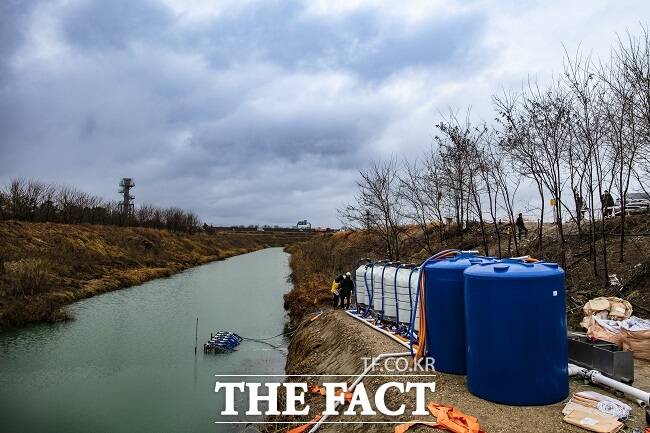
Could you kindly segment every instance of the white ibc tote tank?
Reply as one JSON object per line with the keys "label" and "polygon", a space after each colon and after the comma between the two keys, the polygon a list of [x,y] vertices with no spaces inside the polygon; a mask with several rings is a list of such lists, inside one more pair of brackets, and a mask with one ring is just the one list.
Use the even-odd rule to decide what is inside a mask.
{"label": "white ibc tote tank", "polygon": [[382,281],[384,273],[384,269],[388,267],[386,264],[390,262],[375,262],[370,272],[371,276],[371,281],[372,304],[371,306],[374,311],[378,313],[383,313],[383,307],[382,303],[383,293],[385,290],[385,286],[382,291]]}
{"label": "white ibc tote tank", "polygon": [[362,264],[356,269],[355,274],[356,300],[357,304],[364,306],[368,306],[368,296],[369,284],[370,272],[371,264]]}
{"label": "white ibc tote tank", "polygon": [[411,315],[415,304],[415,297],[417,290],[418,279],[419,273],[419,269],[413,265],[404,265],[397,270],[395,282],[391,282],[391,288],[394,294],[395,292],[395,284],[397,287],[397,303],[398,313],[397,318],[400,323],[409,323],[411,319]]}
{"label": "white ibc tote tank", "polygon": [[[384,318],[396,319],[397,313],[397,306],[395,292],[395,284],[394,286],[395,277],[398,272],[397,264],[386,264],[382,272],[383,284],[383,294],[381,283],[379,287],[380,295],[383,295],[383,314]],[[382,308],[382,303],[380,298],[379,303],[379,312]]]}
{"label": "white ibc tote tank", "polygon": [[419,266],[412,269],[408,271],[413,270],[413,274],[409,274],[410,287],[412,295],[410,301],[409,299],[411,316],[415,312],[414,329],[419,332],[419,323],[420,315],[419,311],[420,309],[420,305],[418,301],[418,305],[417,310],[414,310],[416,306],[416,299],[417,289],[419,282],[421,267]]}
{"label": "white ibc tote tank", "polygon": [[[370,306],[375,312],[382,313],[382,277],[383,279],[383,317],[398,320],[403,324],[409,324],[415,307],[415,301],[420,268],[413,265],[401,265],[397,263],[383,262],[360,264],[355,273],[355,279],[357,298],[357,304],[364,306]],[[416,311],[414,330],[419,331],[419,311]],[[395,293],[395,286],[397,286],[397,299]]]}

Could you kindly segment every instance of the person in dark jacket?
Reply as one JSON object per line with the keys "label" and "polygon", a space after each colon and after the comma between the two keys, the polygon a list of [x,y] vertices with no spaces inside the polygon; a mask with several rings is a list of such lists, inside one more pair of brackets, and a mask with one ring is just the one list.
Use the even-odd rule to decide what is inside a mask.
{"label": "person in dark jacket", "polygon": [[525,224],[523,218],[522,213],[519,213],[518,217],[516,221],[516,226],[518,230],[518,237],[520,241],[521,239],[522,234],[523,232],[527,238],[528,230],[525,226]]}
{"label": "person in dark jacket", "polygon": [[340,307],[342,308],[349,309],[351,294],[355,287],[354,282],[351,277],[351,273],[347,272],[343,280],[340,285],[340,302],[341,300]]}
{"label": "person in dark jacket", "polygon": [[613,212],[613,208],[615,205],[614,199],[608,190],[605,190],[601,198],[602,210],[603,216],[608,216],[612,214]]}

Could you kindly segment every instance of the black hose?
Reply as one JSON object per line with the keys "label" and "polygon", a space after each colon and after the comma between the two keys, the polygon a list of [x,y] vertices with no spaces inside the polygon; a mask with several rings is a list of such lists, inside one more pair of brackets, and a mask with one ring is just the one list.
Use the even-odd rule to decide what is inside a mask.
{"label": "black hose", "polygon": [[[275,345],[267,341],[278,337],[290,335],[294,333],[304,324],[313,318],[307,317],[295,328],[273,336],[256,338],[239,336],[244,340],[256,342],[260,343],[265,344],[277,350],[285,349],[280,345]],[[317,313],[321,315],[321,312]]]}
{"label": "black hose", "polygon": [[284,348],[280,345],[275,345],[264,340],[257,339],[251,338],[242,338],[245,339],[243,340],[256,342],[267,345],[277,350],[283,350]]}
{"label": "black hose", "polygon": [[259,342],[268,340],[282,336],[294,333],[296,329],[288,331],[269,337],[252,338],[246,337],[241,337],[246,340],[259,341]]}
{"label": "black hose", "polygon": [[292,334],[297,330],[293,329],[273,336],[261,338],[241,337],[244,340],[261,343],[269,346],[277,350],[281,350],[285,349],[280,345],[276,345],[267,341],[275,338]]}

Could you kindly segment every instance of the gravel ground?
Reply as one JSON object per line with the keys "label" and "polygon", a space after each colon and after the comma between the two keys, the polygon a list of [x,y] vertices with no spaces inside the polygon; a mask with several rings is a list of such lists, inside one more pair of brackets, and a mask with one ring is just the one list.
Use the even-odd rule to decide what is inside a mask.
{"label": "gravel ground", "polygon": [[[287,364],[287,374],[339,374],[350,375],[350,380],[363,369],[362,356],[368,357],[385,352],[402,352],[405,348],[387,337],[368,327],[341,311],[326,311],[323,315],[297,332],[291,342]],[[466,414],[476,416],[484,430],[489,433],[504,432],[520,433],[527,432],[585,432],[562,421],[562,410],[564,402],[546,406],[532,407],[519,407],[496,404],[475,397],[466,390],[465,377],[438,373],[432,378],[429,373],[416,373],[409,381],[436,382],[436,392],[427,400],[454,405]],[[394,424],[329,424],[322,427],[322,432],[394,432]],[[635,386],[646,390],[650,389],[650,363],[636,360]],[[644,429],[645,425],[645,412],[632,402],[624,400],[633,407],[633,414],[626,423],[625,432],[632,432],[634,428]],[[386,398],[389,408],[395,408],[404,402],[408,414],[413,407],[413,394],[402,395],[389,393]],[[370,395],[374,395],[374,390],[388,378],[371,377],[364,381]],[[583,390],[593,390],[610,395],[607,391],[589,386],[573,379],[570,384],[572,392]],[[374,417],[345,417],[345,421],[397,421],[393,418],[378,416]],[[310,396],[308,400],[316,414],[323,409],[323,396]],[[310,383],[321,383],[325,381],[342,381],[346,378],[310,377]],[[427,427],[420,427],[411,431],[415,432],[438,431]],[[327,421],[340,421],[342,417],[331,417]],[[417,417],[418,419],[435,420],[431,417]],[[396,377],[394,381],[407,380],[403,377]],[[280,431],[269,426],[266,431]],[[398,421],[411,420],[409,415]],[[527,385],[522,377],[522,388]]]}

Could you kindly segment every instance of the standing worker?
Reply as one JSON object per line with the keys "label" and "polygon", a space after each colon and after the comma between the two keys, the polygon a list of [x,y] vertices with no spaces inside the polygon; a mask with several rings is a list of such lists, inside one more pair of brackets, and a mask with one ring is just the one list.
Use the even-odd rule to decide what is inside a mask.
{"label": "standing worker", "polygon": [[609,215],[613,214],[613,208],[615,205],[614,199],[608,190],[605,190],[601,198],[602,210],[603,217],[604,216],[609,216]]}
{"label": "standing worker", "polygon": [[340,285],[340,295],[341,305],[340,303],[341,308],[348,309],[350,304],[351,293],[354,289],[354,282],[351,278],[351,273],[347,272],[343,280]]}
{"label": "standing worker", "polygon": [[525,226],[522,214],[520,212],[516,221],[516,226],[518,230],[518,236],[520,241],[521,239],[522,232],[526,234],[525,235],[527,238],[528,230]]}
{"label": "standing worker", "polygon": [[331,288],[331,292],[333,296],[332,301],[332,306],[336,309],[339,303],[340,287],[340,286],[342,282],[344,279],[342,275],[338,275],[333,282]]}

